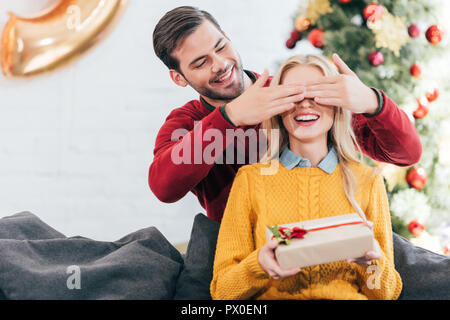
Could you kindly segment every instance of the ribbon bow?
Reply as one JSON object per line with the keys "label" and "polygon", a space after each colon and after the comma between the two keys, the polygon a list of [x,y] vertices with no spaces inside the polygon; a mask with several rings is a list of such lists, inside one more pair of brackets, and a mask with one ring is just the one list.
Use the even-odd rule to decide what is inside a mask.
{"label": "ribbon bow", "polygon": [[316,231],[350,225],[363,224],[367,224],[362,221],[356,221],[354,222],[350,222],[333,225],[310,229],[303,229],[298,227],[290,228],[276,225],[267,227],[273,233],[272,239],[276,239],[280,244],[283,243],[289,245],[291,239],[296,238],[302,239],[306,233]]}
{"label": "ribbon bow", "polygon": [[304,229],[298,228],[300,227],[295,227],[291,229],[286,227],[282,227],[277,225],[269,227],[268,226],[269,230],[273,233],[272,239],[275,238],[280,243],[285,243],[286,245],[290,244],[290,240],[293,238],[303,238],[304,236],[308,231]]}

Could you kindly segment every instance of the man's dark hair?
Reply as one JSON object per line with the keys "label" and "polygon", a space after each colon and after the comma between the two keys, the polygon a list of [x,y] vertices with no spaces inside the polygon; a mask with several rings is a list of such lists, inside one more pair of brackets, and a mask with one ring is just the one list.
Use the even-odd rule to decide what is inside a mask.
{"label": "man's dark hair", "polygon": [[213,16],[207,12],[191,6],[181,6],[168,12],[163,16],[154,29],[153,38],[153,45],[156,54],[169,69],[173,69],[181,73],[179,66],[179,62],[172,54],[179,44],[188,36],[195,32],[200,25],[206,20],[210,21],[212,23],[222,32],[221,27]]}

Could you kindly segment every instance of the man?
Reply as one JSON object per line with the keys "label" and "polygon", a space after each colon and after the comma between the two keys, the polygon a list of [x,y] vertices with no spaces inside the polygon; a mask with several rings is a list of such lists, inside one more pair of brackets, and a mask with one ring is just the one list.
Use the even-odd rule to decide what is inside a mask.
{"label": "man", "polygon": [[[156,26],[153,37],[155,53],[168,68],[171,79],[180,87],[191,86],[200,94],[200,99],[191,101],[171,112],[158,134],[154,151],[154,159],[149,170],[149,186],[159,200],[169,203],[177,201],[191,191],[195,194],[211,219],[220,222],[223,214],[234,177],[242,163],[214,161],[195,161],[196,154],[201,154],[211,144],[203,138],[202,133],[212,129],[221,131],[223,137],[222,148],[215,153],[215,160],[219,160],[228,147],[235,147],[230,139],[225,139],[228,130],[247,130],[257,128],[265,120],[289,110],[305,98],[313,99],[322,104],[347,108],[354,113],[353,122],[355,133],[364,153],[375,160],[392,163],[399,166],[409,166],[419,161],[422,149],[417,132],[405,113],[380,90],[370,88],[363,84],[338,56],[332,58],[342,74],[316,83],[267,87],[271,80],[266,69],[261,76],[243,69],[242,62],[232,43],[215,19],[208,13],[192,7],[183,6],[168,12]],[[172,156],[180,150],[195,150],[194,155],[183,154],[183,157],[194,161],[177,162]],[[185,133],[178,138],[173,138],[174,132],[181,129]]]}

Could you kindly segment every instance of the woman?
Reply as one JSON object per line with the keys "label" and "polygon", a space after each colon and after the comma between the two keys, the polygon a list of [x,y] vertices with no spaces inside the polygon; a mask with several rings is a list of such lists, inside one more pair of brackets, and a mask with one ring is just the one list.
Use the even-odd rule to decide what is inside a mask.
{"label": "woman", "polygon": [[[217,244],[211,292],[213,299],[397,299],[402,289],[401,279],[394,266],[391,224],[387,198],[382,177],[361,163],[360,150],[351,127],[352,113],[343,109],[319,104],[313,99],[305,99],[292,110],[263,123],[263,128],[267,130],[268,150],[260,163],[244,166],[239,170],[233,184],[222,221]],[[375,250],[354,261],[339,261],[301,269],[281,270],[274,256],[274,249],[279,245],[276,240],[266,242],[266,227],[277,224],[284,224],[351,213],[355,211],[369,220],[376,240]],[[334,66],[322,57],[311,55],[293,57],[286,62],[274,78],[271,85],[296,84],[338,74]],[[273,174],[261,173],[272,167],[274,161],[279,165]],[[279,139],[271,139],[273,130],[279,130]]]}

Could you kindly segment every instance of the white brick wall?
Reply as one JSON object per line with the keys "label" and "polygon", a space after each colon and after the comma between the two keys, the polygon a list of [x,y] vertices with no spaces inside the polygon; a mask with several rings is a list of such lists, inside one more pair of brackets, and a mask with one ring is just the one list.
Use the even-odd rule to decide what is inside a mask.
{"label": "white brick wall", "polygon": [[[194,5],[211,12],[219,21],[240,53],[246,68],[260,72],[267,66],[274,73],[277,61],[294,54],[283,46],[291,27],[291,18],[297,8],[298,0],[271,1],[267,0],[225,1],[131,0],[125,15],[111,35],[93,50],[70,66],[32,80],[10,81],[0,75],[0,217],[27,210],[36,214],[53,227],[69,236],[80,235],[98,240],[116,240],[132,231],[155,225],[173,244],[189,239],[194,214],[204,211],[191,193],[176,204],[166,204],[159,202],[148,187],[147,175],[157,132],[171,110],[198,96],[192,89],[176,87],[169,78],[166,67],[155,57],[152,46],[152,32],[159,18],[167,11],[180,5]],[[6,20],[5,10],[18,10],[23,13],[31,12],[56,0],[21,0],[8,5],[12,1],[0,0],[0,22],[2,26]]]}

